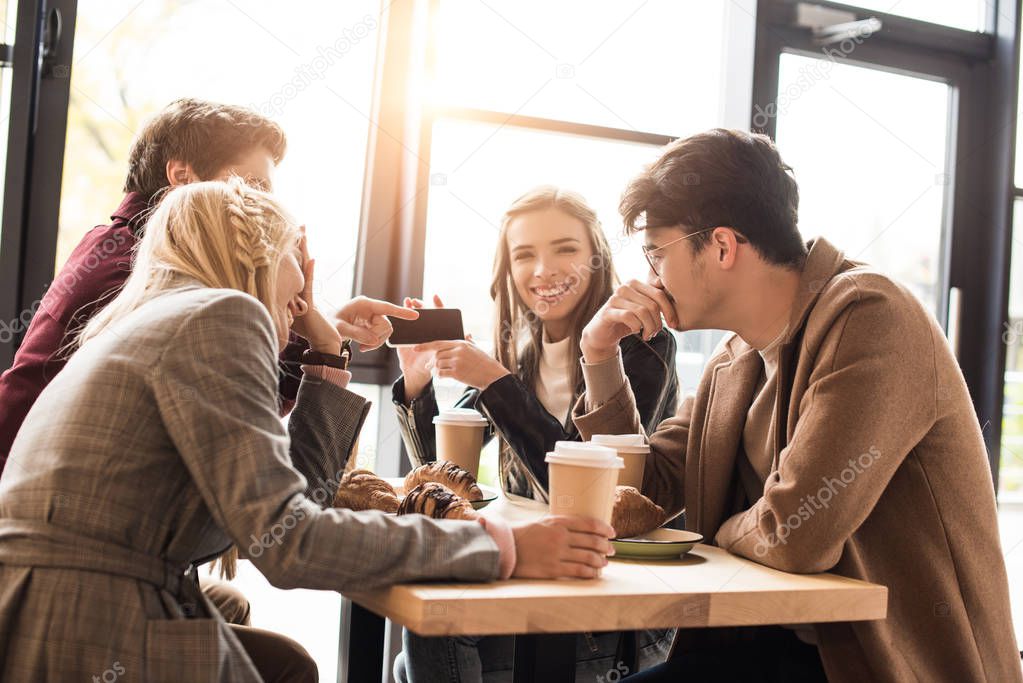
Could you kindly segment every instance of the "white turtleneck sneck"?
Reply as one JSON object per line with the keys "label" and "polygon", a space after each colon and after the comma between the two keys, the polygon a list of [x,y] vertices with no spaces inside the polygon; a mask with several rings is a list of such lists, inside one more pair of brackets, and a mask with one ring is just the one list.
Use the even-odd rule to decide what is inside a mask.
{"label": "white turtleneck sneck", "polygon": [[572,365],[571,356],[571,336],[556,342],[547,341],[546,334],[543,338],[539,363],[539,370],[535,390],[537,398],[548,412],[563,423],[567,420],[572,401],[574,388],[570,386]]}

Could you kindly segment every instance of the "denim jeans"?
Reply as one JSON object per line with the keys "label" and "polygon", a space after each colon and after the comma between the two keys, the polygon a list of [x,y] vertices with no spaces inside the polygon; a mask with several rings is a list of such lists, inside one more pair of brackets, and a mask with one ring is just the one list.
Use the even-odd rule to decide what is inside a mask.
{"label": "denim jeans", "polygon": [[[514,638],[509,636],[422,637],[405,630],[403,636],[404,649],[395,661],[394,674],[398,683],[509,683],[513,680]],[[621,632],[591,633],[576,636],[576,681],[588,683],[614,683],[630,673],[624,663],[617,660]],[[642,670],[665,661],[674,630],[640,630],[637,635],[639,665]]]}

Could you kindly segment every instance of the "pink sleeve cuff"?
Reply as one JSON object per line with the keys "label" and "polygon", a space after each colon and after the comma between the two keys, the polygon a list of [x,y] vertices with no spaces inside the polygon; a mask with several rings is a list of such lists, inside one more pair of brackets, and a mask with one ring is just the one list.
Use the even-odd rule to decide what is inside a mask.
{"label": "pink sleeve cuff", "polygon": [[507,522],[497,518],[487,518],[482,516],[477,519],[497,545],[500,552],[499,578],[504,581],[512,576],[516,563],[516,551],[514,538],[511,528]]}
{"label": "pink sleeve cuff", "polygon": [[322,365],[303,365],[301,367],[303,374],[309,379],[313,381],[328,381],[338,386],[343,389],[347,387],[352,378],[352,374],[349,371]]}

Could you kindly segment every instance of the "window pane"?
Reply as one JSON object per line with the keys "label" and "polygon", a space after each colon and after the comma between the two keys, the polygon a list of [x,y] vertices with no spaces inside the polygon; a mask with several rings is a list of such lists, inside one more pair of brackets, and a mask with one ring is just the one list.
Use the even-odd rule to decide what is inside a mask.
{"label": "window pane", "polygon": [[660,0],[596,3],[574,0],[554,3],[537,0],[500,4],[463,0],[442,0],[438,28],[438,77],[435,97],[438,104],[479,108],[666,134],[692,133],[718,124],[723,78],[725,0],[694,2]]}
{"label": "window pane", "polygon": [[871,263],[909,287],[932,312],[936,312],[945,275],[940,253],[945,233],[944,204],[948,176],[946,155],[949,105],[949,86],[936,82],[785,53],[781,58],[778,107],[777,140],[782,156],[792,167],[800,187],[800,229],[805,238],[820,235],[835,243],[850,258]]}
{"label": "window pane", "polygon": [[967,30],[980,31],[986,30],[986,15],[988,2],[981,0],[856,0],[847,4],[883,13],[892,14]]}
{"label": "window pane", "polygon": [[1012,501],[1023,502],[1023,243],[1023,201],[1016,200],[1011,259],[1008,322],[1002,336],[1006,349],[1006,361],[1002,428],[1001,437],[1001,461],[999,471],[999,501],[1003,503]]}
{"label": "window pane", "polygon": [[376,471],[376,443],[379,427],[380,405],[386,405],[390,409],[390,387],[383,387],[387,392],[387,402],[385,403],[381,392],[382,386],[354,383],[349,384],[348,389],[371,402],[370,409],[365,420],[357,447],[355,467]]}
{"label": "window pane", "polygon": [[[268,1],[239,3],[195,3],[179,0],[140,4],[135,0],[81,0],[78,9],[57,260],[58,269],[86,230],[107,218],[120,201],[130,142],[146,118],[177,97],[196,97],[251,106],[281,123],[288,135],[288,152],[276,175],[276,191],[308,229],[324,305],[337,304],[350,296],[365,157],[379,6],[376,1],[319,2],[302,12]],[[318,21],[308,21],[313,11]]]}

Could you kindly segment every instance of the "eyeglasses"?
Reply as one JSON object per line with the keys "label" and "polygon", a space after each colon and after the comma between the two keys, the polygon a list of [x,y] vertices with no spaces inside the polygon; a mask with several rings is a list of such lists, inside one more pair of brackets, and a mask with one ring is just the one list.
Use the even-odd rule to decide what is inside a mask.
{"label": "eyeglasses", "polygon": [[[677,243],[705,233],[710,232],[722,226],[716,226],[689,234],[667,243],[659,247],[649,249],[644,245],[643,249],[644,255],[655,275],[660,276],[660,268],[664,258],[664,254],[658,253]],[[746,243],[748,240],[737,231],[733,230],[737,243]]]}
{"label": "eyeglasses", "polygon": [[656,275],[660,276],[660,268],[664,257],[663,253],[658,253],[677,243],[713,230],[717,228],[710,228],[689,234],[656,248],[647,248],[644,244],[643,251],[645,256],[652,270]]}

